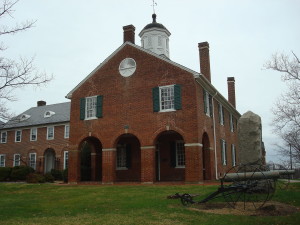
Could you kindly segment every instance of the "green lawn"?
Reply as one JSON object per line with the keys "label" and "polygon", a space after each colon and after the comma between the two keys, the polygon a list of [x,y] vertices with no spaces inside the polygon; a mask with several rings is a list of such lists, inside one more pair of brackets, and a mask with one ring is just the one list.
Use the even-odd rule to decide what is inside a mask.
{"label": "green lawn", "polygon": [[[224,215],[219,215],[194,211],[182,206],[179,200],[168,200],[166,196],[177,193],[199,193],[205,196],[212,191],[216,190],[217,186],[187,185],[174,186],[152,185],[106,185],[90,186],[80,185],[76,186],[45,184],[26,184],[0,183],[0,224],[10,225],[8,224],[70,224],[74,225],[91,224],[110,224],[114,225],[123,224],[160,224],[164,225],[173,224],[200,224],[237,225],[235,224],[250,225],[285,224],[289,225],[296,224],[300,224],[300,212],[290,216],[264,217]],[[300,207],[300,183],[292,184],[288,190],[284,191],[278,191],[273,198],[273,200],[288,203]]]}

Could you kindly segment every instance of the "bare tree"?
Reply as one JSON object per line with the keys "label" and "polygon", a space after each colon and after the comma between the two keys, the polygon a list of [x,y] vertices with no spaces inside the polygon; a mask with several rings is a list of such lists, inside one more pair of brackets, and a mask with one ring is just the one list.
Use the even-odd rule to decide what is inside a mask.
{"label": "bare tree", "polygon": [[[0,55],[0,119],[8,120],[11,116],[10,112],[9,114],[9,110],[6,106],[7,101],[12,101],[16,99],[13,93],[15,89],[18,89],[27,86],[37,86],[48,83],[52,79],[51,75],[50,77],[45,73],[39,72],[34,66],[34,58],[29,59],[21,58],[18,60],[9,59]],[[20,24],[16,23],[16,25],[12,27],[3,25],[0,25],[0,35],[13,35],[23,31],[25,31],[33,27],[36,21],[26,21]],[[0,7],[0,20],[6,17],[13,19],[13,15],[14,11],[13,8],[19,0],[12,1],[8,0],[2,0]],[[0,52],[4,52],[7,48],[2,42],[0,45]]]}
{"label": "bare tree", "polygon": [[278,146],[279,151],[282,155],[289,156],[290,154],[289,145],[292,149],[292,156],[295,163],[300,163],[300,61],[296,54],[292,51],[292,57],[284,54],[274,54],[271,59],[263,66],[267,69],[271,69],[281,73],[281,77],[283,81],[287,84],[288,90],[287,92],[282,94],[277,100],[272,110],[274,116],[272,125],[274,133],[275,133],[281,137],[283,141],[285,146]]}

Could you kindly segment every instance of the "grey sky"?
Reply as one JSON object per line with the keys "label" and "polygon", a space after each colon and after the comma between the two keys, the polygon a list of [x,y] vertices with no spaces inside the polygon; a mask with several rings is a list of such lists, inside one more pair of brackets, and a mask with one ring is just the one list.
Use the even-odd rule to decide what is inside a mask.
{"label": "grey sky", "polygon": [[[210,45],[212,83],[227,99],[227,77],[234,76],[236,80],[236,88],[237,108],[241,114],[249,110],[261,115],[263,123],[263,136],[267,151],[267,161],[276,159],[272,144],[276,142],[277,137],[271,133],[271,123],[272,115],[270,110],[277,97],[287,88],[281,81],[280,74],[262,69],[263,65],[273,53],[283,51],[289,54],[292,50],[300,56],[300,31],[299,27],[300,15],[300,0],[212,0],[208,1],[198,0],[157,0],[156,14],[158,22],[163,24],[171,32],[170,43],[170,58],[174,61],[199,72],[199,55],[197,46],[199,42],[208,41]],[[1,20],[2,24],[19,22],[29,19],[37,20],[36,27],[28,31],[13,36],[1,37],[2,41],[9,47],[4,53],[5,57],[15,58],[22,56],[28,57],[35,56],[35,64],[38,69],[54,75],[54,79],[47,87],[40,89],[25,88],[16,92],[17,101],[8,104],[12,111],[18,114],[36,105],[37,100],[45,100],[49,104],[66,102],[65,95],[71,90],[99,64],[122,44],[123,40],[122,26],[132,24],[136,27],[136,44],[140,45],[138,34],[144,26],[152,21],[152,0],[129,0],[125,1],[115,0],[106,1],[92,0],[83,1],[75,0],[53,0],[49,1],[21,0],[15,7],[14,18],[6,18]]]}

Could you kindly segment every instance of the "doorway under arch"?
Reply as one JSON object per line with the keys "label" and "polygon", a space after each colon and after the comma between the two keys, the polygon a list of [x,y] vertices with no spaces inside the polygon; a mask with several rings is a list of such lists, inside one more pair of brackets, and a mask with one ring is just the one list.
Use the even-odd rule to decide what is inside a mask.
{"label": "doorway under arch", "polygon": [[97,138],[93,137],[88,137],[81,142],[80,147],[80,173],[81,181],[101,181],[102,177],[102,145],[100,141]]}
{"label": "doorway under arch", "polygon": [[202,149],[202,153],[203,171],[203,180],[211,180],[212,178],[212,167],[211,156],[210,143],[209,138],[207,133],[205,132],[202,137],[202,145],[203,145]]}
{"label": "doorway under arch", "polygon": [[44,173],[47,173],[51,172],[52,169],[55,169],[55,157],[56,155],[54,149],[50,148],[49,148],[45,150],[44,155]]}
{"label": "doorway under arch", "polygon": [[182,136],[178,132],[174,131],[164,131],[157,136],[156,141],[156,181],[185,181],[185,153],[184,140]]}
{"label": "doorway under arch", "polygon": [[116,181],[122,182],[126,181],[127,182],[141,181],[141,153],[140,142],[138,138],[134,135],[132,134],[123,134],[117,138],[116,145]]}

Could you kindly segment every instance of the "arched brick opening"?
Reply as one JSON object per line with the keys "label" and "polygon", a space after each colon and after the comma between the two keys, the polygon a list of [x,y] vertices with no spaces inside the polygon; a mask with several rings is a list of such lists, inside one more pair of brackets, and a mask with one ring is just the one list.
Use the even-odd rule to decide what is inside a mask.
{"label": "arched brick opening", "polygon": [[209,138],[207,133],[204,133],[202,137],[202,145],[203,145],[202,149],[202,153],[203,171],[203,179],[206,180],[211,180],[212,178],[212,171],[211,154]]}
{"label": "arched brick opening", "polygon": [[55,149],[49,148],[45,150],[44,155],[44,173],[48,173],[51,172],[52,169],[56,169],[57,165],[56,154],[54,150]]}
{"label": "arched brick opening", "polygon": [[120,136],[119,136],[116,141],[116,181],[119,182],[126,182],[141,181],[141,155],[140,142],[138,138],[134,135],[132,134],[124,134]]}
{"label": "arched brick opening", "polygon": [[101,181],[102,177],[102,145],[99,139],[98,139],[94,137],[89,137],[84,139],[81,143],[79,148],[80,150],[80,173],[81,181]]}
{"label": "arched brick opening", "polygon": [[185,181],[185,153],[184,140],[182,136],[178,132],[174,131],[164,131],[157,136],[155,144],[156,148],[156,181]]}

